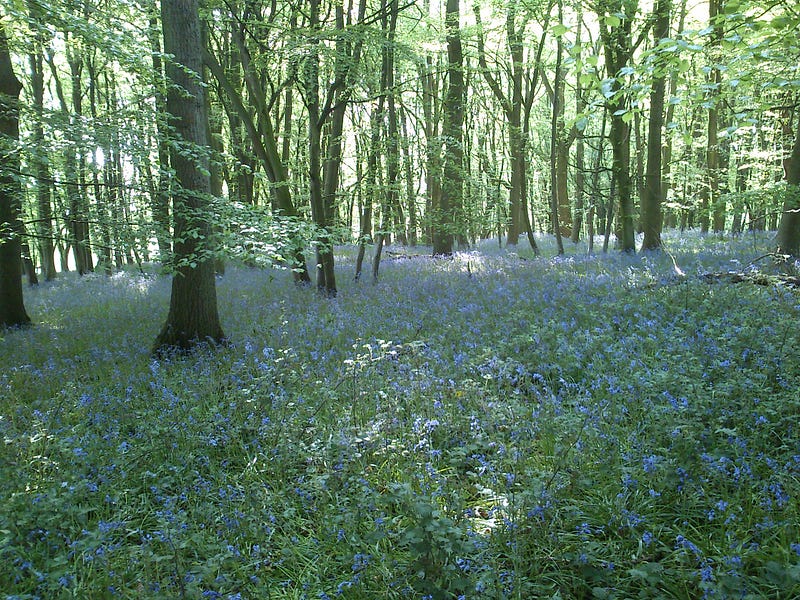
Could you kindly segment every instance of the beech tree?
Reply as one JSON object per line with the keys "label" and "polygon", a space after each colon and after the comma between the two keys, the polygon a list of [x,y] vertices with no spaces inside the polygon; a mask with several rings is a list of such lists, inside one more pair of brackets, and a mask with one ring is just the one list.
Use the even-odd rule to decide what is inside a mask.
{"label": "beech tree", "polygon": [[795,138],[791,153],[784,161],[786,183],[785,198],[783,204],[783,209],[777,235],[777,251],[796,257],[800,256],[800,122],[797,123]]}
{"label": "beech tree", "polygon": [[647,162],[641,211],[644,236],[642,250],[655,250],[661,247],[661,234],[663,218],[662,211],[663,188],[662,183],[662,133],[664,117],[664,103],[666,87],[666,78],[663,62],[660,58],[659,44],[668,37],[669,30],[670,0],[658,0],[655,9],[654,43],[653,76],[652,92],[650,96],[651,104],[648,125]]}
{"label": "beech tree", "polygon": [[433,226],[433,254],[438,255],[451,255],[453,250],[456,215],[460,213],[463,201],[463,139],[464,99],[465,93],[463,67],[463,54],[459,23],[460,13],[460,0],[447,0],[445,18],[447,37],[448,58],[447,69],[448,84],[444,101],[444,120],[442,134],[445,140],[445,147],[443,173],[439,203],[435,211]]}
{"label": "beech tree", "polygon": [[608,78],[606,95],[610,119],[610,128],[609,141],[613,152],[612,171],[612,181],[618,203],[621,234],[621,250],[631,252],[635,250],[634,207],[630,169],[631,154],[630,150],[631,132],[631,119],[630,92],[622,82],[631,69],[630,63],[635,48],[632,38],[632,27],[638,8],[638,0],[601,0],[597,10],[601,28],[601,37],[603,41]]}
{"label": "beech tree", "polygon": [[21,200],[21,189],[19,175],[20,163],[18,143],[19,139],[19,115],[18,100],[23,86],[14,74],[4,25],[0,20],[0,328],[26,325],[31,322],[24,306],[22,286],[21,253],[21,245],[22,223],[20,218]]}
{"label": "beech tree", "polygon": [[210,194],[208,117],[203,79],[203,40],[197,0],[161,0],[164,50],[175,58],[167,64],[168,91],[166,105],[175,138],[172,143],[170,161],[175,173],[175,186],[171,189],[174,226],[172,291],[167,319],[155,342],[154,349],[159,352],[175,349],[184,351],[201,342],[220,343],[225,339],[218,315],[211,219],[212,205]]}
{"label": "beech tree", "polygon": [[32,96],[35,119],[33,130],[33,157],[36,185],[37,209],[37,234],[42,263],[42,273],[46,281],[56,277],[54,253],[54,237],[52,207],[52,180],[49,164],[49,149],[45,143],[43,119],[44,115],[44,79],[45,75],[43,66],[44,46],[46,39],[46,31],[38,8],[34,3],[30,3],[30,18],[35,28],[35,40],[33,49],[29,56]]}

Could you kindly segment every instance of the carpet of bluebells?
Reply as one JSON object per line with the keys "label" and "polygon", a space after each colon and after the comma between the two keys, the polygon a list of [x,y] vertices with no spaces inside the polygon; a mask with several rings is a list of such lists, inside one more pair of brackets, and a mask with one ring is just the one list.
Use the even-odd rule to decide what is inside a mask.
{"label": "carpet of bluebells", "polygon": [[702,273],[746,269],[768,249],[769,237],[724,240],[696,235],[667,237],[668,255],[587,257],[583,246],[555,259],[551,241],[543,238],[544,259],[488,245],[445,259],[388,254],[378,283],[352,281],[354,249],[338,252],[339,298],[330,300],[294,286],[287,271],[230,266],[218,283],[221,317],[230,345],[171,360],[154,361],[149,350],[168,309],[169,280],[155,275],[71,276],[26,291],[26,305],[37,326],[0,335],[0,599],[188,598],[192,599],[341,598],[619,598],[798,598],[800,590],[800,292],[783,287],[707,281]]}

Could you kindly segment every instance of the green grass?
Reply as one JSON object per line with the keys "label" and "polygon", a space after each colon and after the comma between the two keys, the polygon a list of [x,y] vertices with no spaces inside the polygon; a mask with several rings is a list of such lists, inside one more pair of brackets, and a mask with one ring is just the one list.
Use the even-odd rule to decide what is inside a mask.
{"label": "green grass", "polygon": [[695,236],[668,239],[668,248],[687,277],[676,276],[671,257],[584,256],[544,259],[487,248],[446,261],[423,258],[384,261],[380,284],[351,282],[353,251],[339,254],[340,297],[330,301],[293,286],[288,272],[230,268],[218,284],[223,325],[232,345],[175,361],[155,362],[148,353],[168,306],[168,280],[130,275],[78,279],[70,276],[26,293],[35,328],[3,333],[0,342],[0,481],[0,591],[5,598],[256,598],[794,598],[800,596],[800,482],[798,293],[784,288],[705,282],[697,273],[741,267],[764,252],[768,239],[720,240]]}

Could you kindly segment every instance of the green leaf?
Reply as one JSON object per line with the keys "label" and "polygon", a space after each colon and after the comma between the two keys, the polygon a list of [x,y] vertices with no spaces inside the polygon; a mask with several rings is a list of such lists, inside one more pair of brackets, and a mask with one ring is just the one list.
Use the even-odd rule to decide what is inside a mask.
{"label": "green leaf", "polygon": [[621,23],[620,17],[616,15],[607,15],[604,17],[604,21],[608,27],[612,28],[619,27]]}
{"label": "green leaf", "polygon": [[569,27],[563,24],[557,24],[552,29],[552,34],[557,37],[561,37],[562,36],[569,31]]}

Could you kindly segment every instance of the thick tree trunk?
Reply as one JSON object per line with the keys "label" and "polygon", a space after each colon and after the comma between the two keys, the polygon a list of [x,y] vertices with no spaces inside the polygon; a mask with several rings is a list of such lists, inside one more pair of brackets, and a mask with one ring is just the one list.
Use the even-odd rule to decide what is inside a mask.
{"label": "thick tree trunk", "polygon": [[171,159],[176,185],[173,191],[174,237],[174,270],[169,313],[165,324],[155,342],[155,352],[173,349],[184,351],[201,342],[221,343],[225,338],[218,317],[209,198],[210,190],[208,146],[208,121],[202,81],[203,65],[203,41],[197,0],[161,0],[165,52],[175,56],[175,63],[168,65],[167,74],[171,84],[167,98],[167,109],[178,139],[173,146],[181,146],[172,151]]}
{"label": "thick tree trunk", "polygon": [[784,161],[784,166],[786,185],[784,204],[776,239],[778,252],[787,254],[796,257],[800,257],[800,122],[798,122],[795,140],[791,153]]}
{"label": "thick tree trunk", "polygon": [[443,134],[445,145],[441,198],[434,223],[433,255],[452,255],[456,222],[456,213],[463,205],[463,133],[465,88],[464,83],[462,46],[459,26],[460,12],[459,0],[447,0],[445,21],[447,34],[448,62],[447,74],[448,86],[444,100],[444,113]]}
{"label": "thick tree trunk", "polygon": [[[641,219],[644,235],[642,250],[655,250],[660,248],[663,217],[662,210],[663,195],[662,190],[662,135],[666,81],[661,71],[659,56],[656,55],[655,75],[650,100],[650,113],[648,122],[647,161],[641,211],[642,215]],[[655,10],[656,20],[654,30],[654,43],[657,47],[661,39],[667,38],[669,31],[670,0],[658,0]]]}
{"label": "thick tree trunk", "polygon": [[29,325],[30,321],[24,306],[22,286],[21,236],[24,231],[20,217],[22,191],[18,175],[20,164],[19,150],[17,146],[19,139],[19,112],[18,101],[22,86],[13,71],[4,25],[0,21],[0,328]]}

